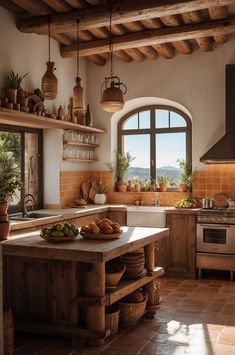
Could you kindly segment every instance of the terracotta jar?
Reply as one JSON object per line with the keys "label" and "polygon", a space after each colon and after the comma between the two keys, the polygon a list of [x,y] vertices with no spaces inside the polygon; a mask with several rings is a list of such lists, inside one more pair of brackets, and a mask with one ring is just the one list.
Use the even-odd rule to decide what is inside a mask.
{"label": "terracotta jar", "polygon": [[8,98],[8,102],[13,104],[14,103],[18,102],[17,101],[17,89],[5,88],[4,91],[5,97]]}
{"label": "terracotta jar", "polygon": [[120,192],[126,192],[127,190],[127,186],[125,182],[120,181],[120,182],[117,183],[117,190]]}
{"label": "terracotta jar", "polygon": [[134,188],[133,184],[131,180],[128,180],[127,189],[127,191],[133,191],[134,189]]}
{"label": "terracotta jar", "polygon": [[7,213],[8,206],[8,202],[6,201],[0,201],[0,215],[6,215]]}
{"label": "terracotta jar", "polygon": [[181,183],[179,186],[179,191],[182,192],[187,192],[188,188],[187,184],[185,184]]}
{"label": "terracotta jar", "polygon": [[9,236],[10,228],[10,222],[8,221],[4,221],[6,222],[1,222],[0,225],[0,240],[7,240]]}
{"label": "terracotta jar", "polygon": [[140,192],[141,190],[141,186],[139,184],[135,184],[135,187],[134,185],[135,192]]}
{"label": "terracotta jar", "polygon": [[159,183],[160,192],[166,192],[167,188],[167,185],[164,183]]}

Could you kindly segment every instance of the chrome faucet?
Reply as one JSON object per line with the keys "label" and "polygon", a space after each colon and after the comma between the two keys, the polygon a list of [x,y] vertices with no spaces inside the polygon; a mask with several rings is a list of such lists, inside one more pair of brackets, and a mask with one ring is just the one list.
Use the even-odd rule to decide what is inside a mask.
{"label": "chrome faucet", "polygon": [[160,206],[161,205],[161,201],[159,193],[156,193],[154,197],[154,205],[156,206]]}
{"label": "chrome faucet", "polygon": [[36,199],[34,195],[29,193],[27,194],[25,194],[23,198],[23,216],[26,217],[28,216],[28,209],[27,207],[31,206],[31,211],[33,211],[36,204]]}

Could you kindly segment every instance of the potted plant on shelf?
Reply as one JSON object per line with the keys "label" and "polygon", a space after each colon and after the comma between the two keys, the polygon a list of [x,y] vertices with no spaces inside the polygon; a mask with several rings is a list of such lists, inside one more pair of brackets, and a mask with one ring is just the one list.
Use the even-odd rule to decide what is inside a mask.
{"label": "potted plant on shelf", "polygon": [[168,183],[169,183],[169,177],[166,175],[159,175],[158,177],[157,175],[157,180],[159,184],[160,193],[161,192],[166,192]]}
{"label": "potted plant on shelf", "polygon": [[117,188],[119,192],[126,192],[127,186],[125,182],[126,175],[131,163],[135,158],[131,156],[132,155],[128,152],[126,153],[117,153],[116,158],[116,174],[117,184]]}
{"label": "potted plant on shelf", "polygon": [[96,193],[94,199],[94,203],[99,205],[104,204],[105,204],[106,200],[107,184],[103,184],[100,180],[97,184],[96,189]]}
{"label": "potted plant on shelf", "polygon": [[0,240],[4,240],[8,238],[10,228],[10,224],[8,220],[7,210],[8,208],[8,203],[16,194],[17,189],[21,189],[21,184],[20,175],[17,166],[15,158],[13,157],[11,153],[8,153],[0,149]]}
{"label": "potted plant on shelf", "polygon": [[[14,104],[21,98],[25,99],[24,100],[23,102],[18,102],[19,104],[23,106],[27,106],[28,100],[25,96],[24,90],[21,87],[22,80],[29,74],[27,73],[23,75],[19,75],[17,72],[16,75],[12,69],[9,74],[5,74],[4,77],[5,86],[4,91],[5,97],[8,98],[8,102]],[[18,99],[17,101],[17,97],[18,95]]]}
{"label": "potted plant on shelf", "polygon": [[192,165],[189,163],[184,159],[178,159],[177,162],[179,163],[179,167],[183,170],[182,171],[180,178],[180,182],[179,187],[180,192],[184,192],[191,191],[192,187],[193,172],[192,171]]}

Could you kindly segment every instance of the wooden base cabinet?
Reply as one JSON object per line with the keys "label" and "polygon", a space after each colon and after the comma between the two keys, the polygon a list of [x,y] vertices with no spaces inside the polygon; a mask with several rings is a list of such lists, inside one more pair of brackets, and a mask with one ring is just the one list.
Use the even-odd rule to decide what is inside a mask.
{"label": "wooden base cabinet", "polygon": [[196,214],[194,210],[190,215],[189,211],[186,213],[175,211],[167,214],[167,227],[170,228],[170,234],[168,238],[166,238],[166,275],[171,276],[190,278],[196,278]]}

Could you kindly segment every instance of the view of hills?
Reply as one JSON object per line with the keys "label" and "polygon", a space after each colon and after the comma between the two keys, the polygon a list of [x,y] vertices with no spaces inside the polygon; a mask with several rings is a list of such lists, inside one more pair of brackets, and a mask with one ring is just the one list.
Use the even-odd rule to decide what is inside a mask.
{"label": "view of hills", "polygon": [[[178,184],[180,179],[180,175],[182,171],[180,168],[178,168],[171,166],[162,166],[164,167],[157,168],[156,171],[156,176],[165,175],[169,176],[176,184]],[[150,175],[150,170],[149,168],[131,167],[130,167],[128,171],[128,178],[130,179],[136,177],[138,177],[142,179],[149,179]]]}

